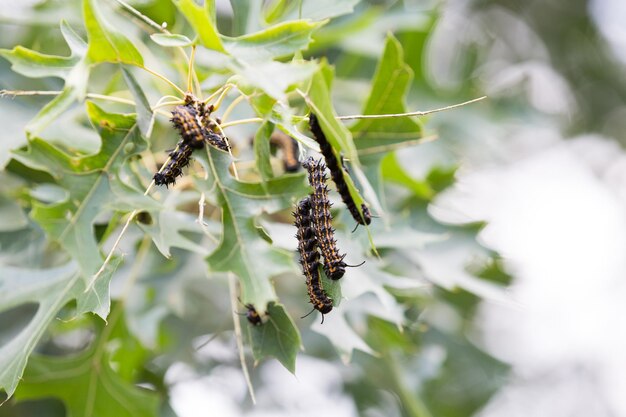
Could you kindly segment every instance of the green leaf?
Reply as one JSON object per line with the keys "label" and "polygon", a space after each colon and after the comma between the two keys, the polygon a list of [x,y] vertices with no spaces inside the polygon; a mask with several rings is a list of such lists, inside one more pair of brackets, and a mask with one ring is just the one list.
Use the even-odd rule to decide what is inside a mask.
{"label": "green leaf", "polygon": [[87,82],[89,75],[89,67],[83,58],[72,70],[68,76],[62,93],[47,104],[40,111],[28,124],[25,128],[28,138],[32,137],[38,134],[51,123],[57,120],[59,116],[69,108],[73,104],[84,97]]}
{"label": "green leaf", "polygon": [[327,22],[313,22],[306,20],[296,20],[275,25],[256,33],[245,35],[235,38],[223,37],[225,47],[229,53],[248,62],[268,61],[272,59],[290,56],[306,48],[311,41],[312,33]]}
{"label": "green leaf", "polygon": [[167,34],[158,33],[150,35],[150,38],[156,43],[162,46],[167,47],[183,47],[192,45],[194,42],[187,37],[183,35],[177,34]]}
{"label": "green leaf", "polygon": [[6,311],[30,303],[36,303],[38,307],[35,314],[26,327],[17,334],[8,336],[0,332],[0,340],[10,340],[0,347],[0,389],[4,389],[8,396],[12,395],[23,373],[28,357],[60,309],[72,299],[78,299],[78,312],[96,311],[103,317],[108,314],[109,304],[108,288],[111,276],[119,264],[119,260],[114,260],[106,269],[97,287],[85,293],[85,283],[75,263],[50,269],[23,269],[14,267],[0,266],[0,311]]}
{"label": "green leaf", "polygon": [[294,268],[292,254],[272,246],[259,233],[266,234],[257,223],[257,217],[263,212],[272,213],[292,206],[296,199],[306,194],[303,174],[284,176],[259,183],[241,182],[230,176],[228,167],[230,163],[228,154],[211,149],[211,157],[208,162],[210,171],[208,183],[198,184],[208,191],[212,190],[222,210],[223,233],[218,248],[206,259],[211,270],[222,272],[231,272],[239,277],[241,284],[241,299],[244,304],[252,304],[256,306],[264,306],[278,299],[269,278]]}
{"label": "green leaf", "polygon": [[137,115],[137,124],[144,137],[149,138],[151,134],[155,119],[154,119],[151,107],[143,91],[138,83],[128,69],[122,67],[122,72],[124,79],[130,90],[134,98]]}
{"label": "green leaf", "polygon": [[221,52],[226,52],[223,46],[214,22],[214,8],[212,0],[205,2],[205,7],[198,5],[192,0],[175,0],[174,2],[178,9],[182,13],[198,35],[201,44],[206,47]]}
{"label": "green leaf", "polygon": [[84,96],[89,75],[89,66],[85,63],[86,44],[69,26],[66,22],[61,21],[61,31],[71,51],[71,55],[66,57],[47,55],[18,46],[11,50],[0,50],[0,55],[11,61],[13,70],[28,77],[44,77],[53,76],[62,78],[66,81],[62,93],[47,104],[26,127],[26,131],[29,136],[37,134],[43,130],[47,125],[54,121],[77,100]]}
{"label": "green leaf", "polygon": [[118,417],[157,416],[159,401],[156,393],[138,387],[128,382],[114,371],[110,362],[111,354],[95,341],[91,347],[75,356],[59,357],[49,357],[38,355],[32,357],[15,396],[18,400],[37,399],[44,397],[54,397],[60,399],[65,405],[68,416],[103,417]]}
{"label": "green leaf", "polygon": [[107,62],[120,62],[132,65],[143,66],[143,58],[139,52],[129,39],[119,32],[115,31],[104,19],[94,0],[83,0],[83,10],[86,28],[89,41],[87,56],[92,63]]}
{"label": "green leaf", "polygon": [[405,169],[401,166],[396,157],[395,153],[390,153],[382,159],[381,168],[385,173],[385,180],[391,182],[398,184],[410,190],[419,198],[425,201],[430,201],[436,194],[427,181],[420,181],[415,179],[406,173]]}
{"label": "green leaf", "polygon": [[252,346],[254,358],[258,361],[262,360],[267,357],[275,357],[287,369],[292,373],[295,373],[295,366],[296,356],[301,345],[301,341],[299,333],[292,319],[286,312],[282,304],[275,304],[273,303],[268,306],[268,321],[260,326],[247,326]]}
{"label": "green leaf", "polygon": [[274,129],[274,124],[266,122],[259,128],[255,136],[253,145],[254,147],[255,160],[257,168],[263,180],[267,180],[273,178],[273,172],[270,160],[270,137]]}
{"label": "green leaf", "polygon": [[231,6],[233,10],[233,24],[232,33],[237,35],[254,31],[253,26],[258,27],[258,23],[261,12],[262,2],[251,2],[248,0],[230,0]]}
{"label": "green leaf", "polygon": [[107,113],[92,103],[87,102],[87,111],[92,123],[102,137],[102,147],[96,155],[73,157],[44,141],[36,138],[30,141],[28,150],[16,152],[14,157],[22,163],[32,168],[51,173],[59,185],[68,190],[68,198],[64,201],[52,204],[34,203],[31,217],[38,222],[51,238],[59,242],[80,265],[84,274],[89,277],[99,269],[101,262],[100,252],[93,231],[94,221],[112,198],[111,183],[120,181],[116,174],[122,163],[129,157],[146,149],[146,143],[141,137],[133,116]]}
{"label": "green leaf", "polygon": [[85,55],[86,49],[86,43],[77,35],[73,31],[65,21],[61,21],[61,30],[66,41],[71,50],[71,55],[67,57],[52,55],[48,55],[19,46],[17,46],[12,50],[0,49],[0,55],[6,58],[12,65],[11,69],[16,72],[27,77],[33,78],[46,77],[57,77],[65,79],[69,74],[73,68],[81,59]]}
{"label": "green leaf", "polygon": [[252,63],[239,59],[233,59],[230,66],[233,71],[237,73],[243,78],[242,82],[250,86],[259,88],[276,100],[284,100],[286,91],[292,86],[297,84],[306,82],[310,78],[317,68],[315,63],[303,61],[294,61],[286,63],[271,61]]}
{"label": "green leaf", "polygon": [[172,247],[177,247],[206,256],[211,249],[206,246],[191,239],[192,233],[196,234],[200,232],[197,221],[197,216],[193,216],[188,213],[176,210],[176,205],[193,204],[198,202],[198,196],[196,193],[186,195],[172,192],[172,196],[166,196],[163,206],[156,209],[150,209],[145,206],[135,206],[151,214],[152,224],[148,225],[142,224],[138,225],[149,235],[158,249],[164,256],[169,258],[171,255],[170,251]]}
{"label": "green leaf", "polygon": [[301,0],[294,1],[282,0],[271,0],[264,5],[263,12],[264,18],[266,22],[271,23],[279,19],[286,13],[291,10],[295,7],[299,7],[299,3],[301,3]]}
{"label": "green leaf", "polygon": [[0,49],[0,55],[12,63],[11,69],[16,72],[30,78],[46,77],[53,76],[61,78],[65,78],[70,71],[80,58],[76,57],[63,57],[43,54],[17,45],[13,50]]}
{"label": "green leaf", "polygon": [[[412,69],[405,63],[401,44],[389,33],[383,55],[380,60],[374,77],[373,86],[362,114],[390,114],[406,112],[405,99],[412,77]],[[423,136],[422,124],[408,117],[400,118],[372,119],[362,119],[350,128],[353,134],[357,148],[362,149],[374,146],[391,145],[409,140],[419,139]]]}

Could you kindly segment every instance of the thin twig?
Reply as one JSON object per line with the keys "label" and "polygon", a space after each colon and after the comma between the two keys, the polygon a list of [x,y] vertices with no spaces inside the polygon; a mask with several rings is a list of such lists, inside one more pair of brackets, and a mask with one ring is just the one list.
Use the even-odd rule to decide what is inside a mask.
{"label": "thin twig", "polygon": [[127,3],[122,0],[114,0],[118,3],[130,13],[154,29],[158,31],[166,34],[170,34],[170,32],[162,26],[155,22]]}
{"label": "thin twig", "polygon": [[258,123],[263,122],[264,119],[260,118],[251,118],[247,119],[243,119],[237,120],[232,122],[224,123],[220,127],[225,128],[237,125],[243,124]]}
{"label": "thin twig", "polygon": [[47,95],[60,95],[63,91],[56,91],[34,90],[6,90],[2,89],[0,92],[0,97],[7,96],[26,96]]}
{"label": "thin twig", "polygon": [[368,119],[377,119],[392,118],[403,117],[420,116],[424,116],[430,114],[444,111],[456,108],[474,103],[483,100],[487,98],[487,96],[483,96],[478,98],[461,103],[448,106],[441,108],[431,110],[392,114],[370,115],[358,115],[340,116],[336,118],[339,120]]}
{"label": "thin twig", "polygon": [[171,86],[181,94],[181,96],[185,96],[185,92],[174,83],[166,77],[144,66],[139,67],[141,68],[153,75],[159,78],[170,85]]}
{"label": "thin twig", "polygon": [[196,46],[194,44],[192,47],[191,54],[189,60],[188,69],[187,86],[187,90],[189,93],[193,93],[192,88],[192,78],[194,62],[196,50]]}
{"label": "thin twig", "polygon": [[232,84],[232,83],[228,83],[219,88],[212,94],[204,100],[204,103],[208,103],[214,99],[214,98],[223,93],[224,89],[226,92],[236,85]]}
{"label": "thin twig", "polygon": [[98,100],[104,100],[108,101],[121,103],[130,105],[135,106],[136,104],[133,100],[117,97],[98,94],[92,93],[87,93],[85,97]]}
{"label": "thin twig", "polygon": [[238,314],[236,312],[236,306],[238,300],[236,290],[236,280],[233,273],[228,273],[228,278],[232,315],[234,326],[235,337],[245,381],[253,404],[256,404],[256,399],[245,359],[245,356],[243,346],[241,326]]}
{"label": "thin twig", "polygon": [[242,93],[238,97],[234,99],[224,112],[221,118],[222,123],[223,123],[227,120],[230,115],[230,114],[239,103],[244,100],[248,97]]}

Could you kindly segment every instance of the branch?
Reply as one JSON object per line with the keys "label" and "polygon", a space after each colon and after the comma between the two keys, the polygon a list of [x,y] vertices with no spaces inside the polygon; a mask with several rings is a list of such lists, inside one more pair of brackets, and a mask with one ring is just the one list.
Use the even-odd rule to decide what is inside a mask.
{"label": "branch", "polygon": [[478,98],[461,103],[448,106],[441,108],[431,110],[423,111],[419,111],[404,113],[393,114],[371,115],[358,115],[340,116],[336,119],[342,120],[365,119],[375,119],[394,118],[401,117],[424,116],[430,114],[444,111],[449,110],[478,102],[483,100],[487,98],[487,96],[483,96]]}

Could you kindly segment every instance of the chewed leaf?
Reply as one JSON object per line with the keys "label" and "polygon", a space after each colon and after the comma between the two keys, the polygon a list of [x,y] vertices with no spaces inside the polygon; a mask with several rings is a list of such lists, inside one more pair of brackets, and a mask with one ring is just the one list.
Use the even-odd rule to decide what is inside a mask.
{"label": "chewed leaf", "polygon": [[254,357],[258,361],[268,357],[274,357],[291,372],[295,374],[295,365],[296,355],[301,345],[301,340],[297,329],[292,319],[286,312],[283,305],[271,303],[268,309],[268,321],[260,326],[247,326],[251,342]]}
{"label": "chewed leaf", "polygon": [[[384,52],[379,62],[374,79],[373,86],[363,111],[364,115],[375,114],[390,114],[406,112],[405,99],[412,77],[412,70],[404,61],[404,57],[401,45],[393,36],[389,34]],[[355,146],[360,149],[376,146],[390,145],[423,137],[422,127],[421,123],[408,117],[400,118],[372,119],[360,120],[349,129],[353,132]]]}
{"label": "chewed leaf", "polygon": [[57,183],[69,192],[66,200],[51,204],[35,202],[31,215],[54,241],[58,241],[79,264],[85,276],[89,276],[97,271],[101,264],[101,256],[93,230],[94,222],[114,195],[110,182],[121,181],[116,174],[121,165],[127,158],[140,152],[146,147],[146,143],[142,138],[136,125],[134,116],[107,113],[92,103],[87,102],[87,111],[94,126],[99,132],[102,139],[102,147],[97,154],[79,157],[69,155],[47,142],[36,138],[30,141],[28,149],[14,153],[14,158],[32,168],[52,173]]}

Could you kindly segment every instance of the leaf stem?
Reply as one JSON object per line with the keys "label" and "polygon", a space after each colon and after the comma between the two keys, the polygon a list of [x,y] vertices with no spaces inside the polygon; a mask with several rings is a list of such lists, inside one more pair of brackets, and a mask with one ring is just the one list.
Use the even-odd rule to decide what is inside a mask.
{"label": "leaf stem", "polygon": [[192,81],[193,77],[192,76],[194,72],[193,70],[195,57],[196,50],[196,46],[192,44],[191,56],[190,54],[187,82],[187,91],[191,93],[193,93],[192,88]]}
{"label": "leaf stem", "polygon": [[56,91],[34,90],[6,90],[2,89],[0,92],[0,97],[11,95],[12,96],[25,96],[46,95],[60,95],[63,91]]}
{"label": "leaf stem", "polygon": [[367,119],[375,119],[394,118],[401,117],[424,116],[430,114],[444,111],[449,110],[471,104],[476,102],[481,101],[487,98],[487,96],[483,96],[478,98],[470,100],[465,102],[452,105],[441,108],[424,111],[417,111],[413,112],[392,114],[370,115],[356,115],[340,116],[336,118],[339,120]]}
{"label": "leaf stem", "polygon": [[239,355],[239,357],[247,387],[253,404],[256,404],[256,400],[254,390],[251,381],[247,366],[243,347],[242,334],[239,316],[236,311],[236,306],[238,300],[236,290],[236,279],[233,273],[228,273],[228,278],[232,315],[234,326],[235,337]]}
{"label": "leaf stem", "polygon": [[154,29],[163,33],[169,34],[170,32],[162,26],[158,24],[124,1],[122,0],[114,0],[130,13],[143,22]]}
{"label": "leaf stem", "polygon": [[142,69],[162,80],[171,86],[183,96],[185,96],[185,92],[174,83],[166,77],[144,66],[141,66]]}
{"label": "leaf stem", "polygon": [[224,112],[221,118],[222,123],[226,121],[230,114],[239,103],[248,98],[242,92],[241,95],[234,99],[233,101],[227,108]]}
{"label": "leaf stem", "polygon": [[229,127],[242,124],[259,123],[263,122],[264,119],[260,118],[255,118],[243,119],[232,121],[233,122],[224,123],[220,126],[223,128]]}
{"label": "leaf stem", "polygon": [[118,97],[104,95],[92,93],[87,93],[86,96],[88,98],[100,100],[104,100],[108,101],[121,103],[131,105],[135,106],[133,105],[137,104],[135,102],[131,100]]}

